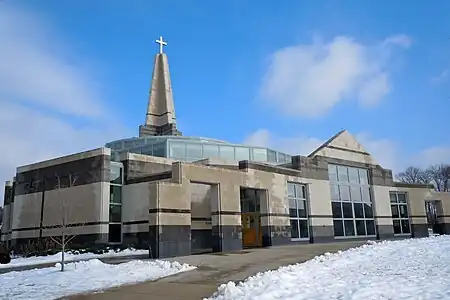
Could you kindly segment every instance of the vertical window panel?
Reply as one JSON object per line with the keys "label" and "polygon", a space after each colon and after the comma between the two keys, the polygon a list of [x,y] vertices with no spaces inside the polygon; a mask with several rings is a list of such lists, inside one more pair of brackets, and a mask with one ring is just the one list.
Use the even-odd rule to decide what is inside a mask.
{"label": "vertical window panel", "polygon": [[295,240],[296,239],[303,239],[308,238],[309,234],[308,225],[307,196],[306,194],[307,190],[305,185],[303,184],[291,182],[287,182],[287,190],[289,207],[289,211],[291,227],[291,238]]}
{"label": "vertical window panel", "polygon": [[331,182],[338,182],[337,167],[338,166],[329,164],[328,166],[329,180]]}
{"label": "vertical window panel", "polygon": [[348,172],[348,168],[344,166],[338,166],[338,181],[344,183],[348,183],[349,181]]}
{"label": "vertical window panel", "polygon": [[409,234],[411,233],[409,217],[408,209],[407,194],[403,192],[390,192],[391,210],[394,230],[394,234]]}
{"label": "vertical window panel", "polygon": [[333,216],[333,220],[335,232],[335,236],[341,237],[364,236],[372,236],[376,235],[376,230],[372,205],[370,186],[369,172],[367,169],[329,164],[328,167],[330,183],[331,207]]}

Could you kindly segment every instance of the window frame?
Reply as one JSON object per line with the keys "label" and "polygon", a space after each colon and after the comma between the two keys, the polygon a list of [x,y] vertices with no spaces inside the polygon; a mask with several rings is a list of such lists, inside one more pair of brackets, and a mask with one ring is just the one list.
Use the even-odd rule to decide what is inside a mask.
{"label": "window frame", "polygon": [[[109,184],[110,185],[108,215],[108,244],[121,244],[123,240],[123,200],[123,191],[122,189],[125,175],[123,165],[118,163],[114,163],[110,164],[116,168],[120,168],[120,182],[116,181],[110,181]],[[111,236],[110,228],[115,226],[120,227],[120,241],[111,241],[112,234]],[[120,208],[120,221],[112,220],[111,215],[111,207]],[[112,200],[113,190],[120,192],[120,202],[113,202]],[[112,172],[112,169],[109,171]]]}
{"label": "window frame", "polygon": [[[235,148],[234,146],[226,145],[219,145],[219,158],[224,160],[227,161],[234,161],[235,159]],[[224,156],[223,154],[230,155],[228,158],[228,156]]]}
{"label": "window frame", "polygon": [[[394,221],[398,221],[400,224],[400,233],[395,233],[395,231],[394,232],[394,236],[411,236],[412,234],[409,205],[408,197],[408,193],[407,192],[397,191],[390,191],[389,194],[392,222],[393,230],[395,230],[394,224]],[[408,226],[409,232],[407,233],[403,232],[403,230],[402,221],[406,221],[408,222]],[[403,207],[402,206],[406,208],[407,216],[408,217],[402,217],[400,211],[401,213],[400,207]],[[393,207],[396,207],[398,212],[398,217],[394,217],[393,212]],[[399,194],[405,197],[405,202],[400,202],[399,198]],[[394,200],[392,196],[396,196]]]}
{"label": "window frame", "polygon": [[245,161],[245,160],[249,161],[251,156],[250,149],[249,147],[239,146],[235,147],[234,148],[234,153],[236,162],[237,161]]}
{"label": "window frame", "polygon": [[[203,158],[218,158],[219,156],[219,145],[215,144],[203,144],[202,147],[202,152]],[[211,155],[212,154],[214,155]]]}
{"label": "window frame", "polygon": [[[295,242],[300,241],[307,241],[310,239],[309,218],[308,188],[307,184],[297,182],[293,182],[287,181],[287,200],[289,212],[289,223],[291,228],[293,220],[297,226],[298,237],[291,237],[291,241]],[[298,215],[299,206],[299,202],[303,202],[305,213],[305,217]],[[302,233],[300,223],[300,221],[305,222],[306,220],[306,237],[302,237]],[[291,209],[295,209],[296,214],[295,217],[290,214]],[[294,187],[293,188],[294,194],[289,195],[290,186]],[[295,208],[290,207],[291,201],[294,201],[295,205]],[[292,227],[291,229],[291,235],[292,233]],[[301,194],[298,192],[301,191]]]}
{"label": "window frame", "polygon": [[[369,238],[376,237],[377,233],[375,223],[372,188],[369,182],[369,170],[365,168],[334,164],[328,164],[330,190],[333,225],[333,229],[335,229],[335,224],[342,228],[342,235],[336,235],[336,229],[334,235],[334,239]],[[351,221],[353,225],[352,230],[353,235],[347,235],[346,225]],[[364,223],[364,230],[365,234],[358,234],[359,225]],[[362,217],[356,217],[356,213],[355,206],[362,206],[357,210],[362,212]],[[344,211],[350,212],[350,210],[344,209],[345,205],[351,207],[351,213],[352,217],[348,215],[344,215]],[[350,178],[352,170],[354,175],[358,174],[358,183]],[[341,192],[345,190],[346,194],[346,199],[342,199]],[[366,212],[369,206],[371,211]],[[362,176],[366,180],[360,180]],[[338,206],[340,211],[335,210]],[[372,231],[374,234],[367,234]],[[367,195],[363,191],[368,191]],[[368,195],[368,199],[364,198]]]}
{"label": "window frame", "polygon": [[185,158],[188,160],[198,160],[203,158],[203,149],[202,144],[198,143],[185,143]]}
{"label": "window frame", "polygon": [[[186,158],[187,154],[186,144],[182,142],[176,141],[170,141],[169,144],[169,158],[176,159],[184,160]],[[181,156],[179,155],[182,154]]]}

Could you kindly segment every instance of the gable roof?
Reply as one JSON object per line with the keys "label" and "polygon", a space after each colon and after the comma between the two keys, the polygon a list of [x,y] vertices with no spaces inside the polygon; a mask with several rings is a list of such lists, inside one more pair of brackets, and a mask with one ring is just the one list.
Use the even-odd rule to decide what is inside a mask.
{"label": "gable roof", "polygon": [[309,153],[308,157],[313,157],[317,155],[327,157],[336,158],[367,163],[378,165],[375,159],[365,149],[356,139],[355,137],[346,130],[341,130],[336,134],[315,150],[310,154]]}
{"label": "gable roof", "polygon": [[307,156],[310,157],[314,157],[317,153],[318,152],[324,148],[325,148],[334,140],[346,130],[341,130],[330,138],[323,144],[316,149]]}

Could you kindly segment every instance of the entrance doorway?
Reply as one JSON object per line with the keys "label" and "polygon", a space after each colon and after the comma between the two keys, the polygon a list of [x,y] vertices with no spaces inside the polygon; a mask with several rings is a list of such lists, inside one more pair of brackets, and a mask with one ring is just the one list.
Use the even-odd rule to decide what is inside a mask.
{"label": "entrance doorway", "polygon": [[240,188],[240,197],[242,225],[242,240],[244,248],[255,247],[262,247],[262,236],[261,223],[260,208],[261,198],[264,194],[263,190],[254,189],[250,188]]}
{"label": "entrance doorway", "polygon": [[442,229],[442,228],[439,223],[439,216],[442,215],[442,202],[437,200],[428,200],[426,201],[425,202],[425,207],[427,218],[428,227],[430,232],[434,234],[443,234]]}

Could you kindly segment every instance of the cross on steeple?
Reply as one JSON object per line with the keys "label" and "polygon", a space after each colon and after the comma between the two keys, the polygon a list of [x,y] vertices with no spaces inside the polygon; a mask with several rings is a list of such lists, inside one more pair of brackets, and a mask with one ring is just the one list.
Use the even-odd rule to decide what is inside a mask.
{"label": "cross on steeple", "polygon": [[163,46],[167,46],[167,42],[165,42],[164,43],[163,38],[161,35],[159,40],[156,40],[156,44],[157,42],[160,46],[160,52],[158,53],[162,54],[163,52]]}
{"label": "cross on steeple", "polygon": [[164,135],[178,136],[182,134],[177,130],[174,103],[167,55],[163,51],[163,46],[168,45],[161,35],[158,40],[154,41],[160,46],[160,51],[155,56],[152,78],[148,101],[145,123],[139,127],[139,136],[166,136]]}

